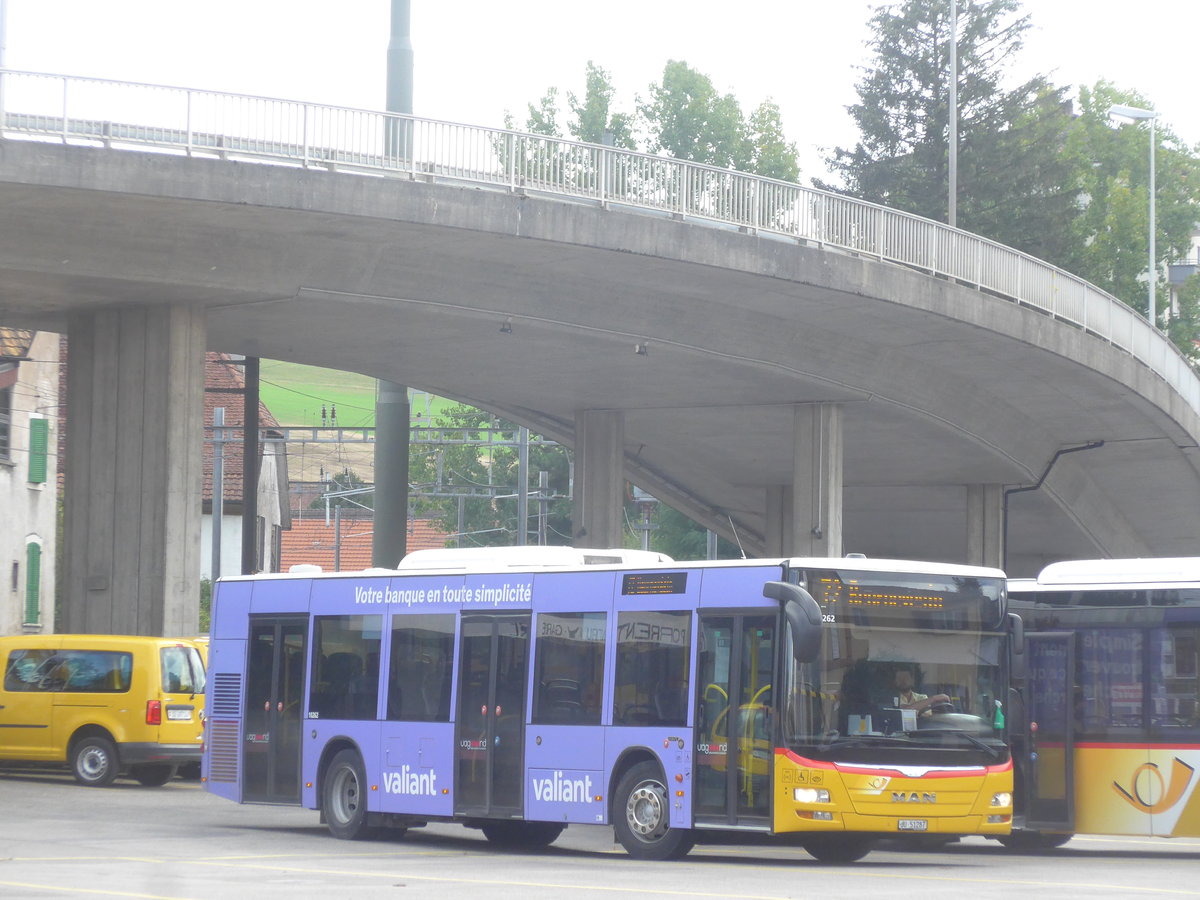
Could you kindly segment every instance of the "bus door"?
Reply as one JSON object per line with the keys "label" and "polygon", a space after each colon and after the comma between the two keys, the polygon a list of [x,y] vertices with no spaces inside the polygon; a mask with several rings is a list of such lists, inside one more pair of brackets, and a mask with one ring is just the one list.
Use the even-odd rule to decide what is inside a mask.
{"label": "bus door", "polygon": [[243,802],[298,803],[300,799],[301,742],[308,621],[307,616],[252,616],[250,620],[243,733]]}
{"label": "bus door", "polygon": [[523,741],[531,619],[530,613],[463,615],[459,649],[455,800],[455,814],[494,817],[520,817],[523,810]]}
{"label": "bus door", "polygon": [[1027,770],[1021,788],[1026,828],[1032,830],[1074,831],[1074,724],[1075,712],[1074,671],[1074,634],[1062,632],[1026,633],[1028,674],[1027,679],[1028,754],[1023,763]]}
{"label": "bus door", "polygon": [[765,827],[769,824],[773,754],[773,685],[777,621],[777,613],[700,614],[700,647],[696,699],[696,784],[695,817],[696,825]]}

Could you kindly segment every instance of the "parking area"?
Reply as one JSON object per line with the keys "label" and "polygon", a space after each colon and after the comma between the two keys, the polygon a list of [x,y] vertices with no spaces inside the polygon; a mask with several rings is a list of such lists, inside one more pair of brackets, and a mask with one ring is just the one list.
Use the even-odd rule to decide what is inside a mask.
{"label": "parking area", "polygon": [[465,896],[527,900],[634,896],[733,898],[857,897],[876,891],[918,892],[926,898],[1009,897],[1017,890],[1033,896],[1200,896],[1193,872],[1200,859],[1200,842],[1079,837],[1051,856],[1018,856],[976,839],[933,852],[913,852],[886,845],[855,865],[820,865],[798,847],[704,845],[680,862],[649,863],[630,860],[614,842],[608,827],[572,827],[548,850],[528,854],[496,851],[478,832],[447,824],[411,831],[404,838],[362,842],[334,841],[313,812],[292,807],[239,806],[206,794],[197,783],[176,780],[161,788],[146,788],[124,778],[104,789],[78,787],[66,772],[0,767],[0,898],[15,900],[68,896],[146,898],[353,898]]}

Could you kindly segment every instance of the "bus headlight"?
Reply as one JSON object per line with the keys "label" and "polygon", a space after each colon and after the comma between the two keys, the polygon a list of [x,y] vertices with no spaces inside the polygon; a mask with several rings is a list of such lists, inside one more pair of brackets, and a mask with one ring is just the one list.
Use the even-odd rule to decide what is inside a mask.
{"label": "bus headlight", "polygon": [[1009,792],[998,792],[993,795],[990,806],[995,807],[1010,807],[1012,804],[1012,794]]}
{"label": "bus headlight", "polygon": [[825,789],[803,788],[794,788],[794,798],[795,802],[808,804],[817,803],[828,803],[830,799],[829,791]]}

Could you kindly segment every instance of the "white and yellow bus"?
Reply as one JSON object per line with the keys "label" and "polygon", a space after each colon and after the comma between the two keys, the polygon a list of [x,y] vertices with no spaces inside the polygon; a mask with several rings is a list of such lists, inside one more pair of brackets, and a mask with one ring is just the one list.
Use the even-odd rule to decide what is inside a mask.
{"label": "white and yellow bus", "polygon": [[1005,842],[1027,849],[1061,846],[1073,833],[1200,837],[1200,643],[1200,557],[1057,562],[1045,568],[1036,579],[1012,579],[1009,583],[1010,607],[1023,619],[1026,643],[1025,664],[1013,666],[1018,700],[1008,721],[1016,770],[1017,810],[1014,832]]}

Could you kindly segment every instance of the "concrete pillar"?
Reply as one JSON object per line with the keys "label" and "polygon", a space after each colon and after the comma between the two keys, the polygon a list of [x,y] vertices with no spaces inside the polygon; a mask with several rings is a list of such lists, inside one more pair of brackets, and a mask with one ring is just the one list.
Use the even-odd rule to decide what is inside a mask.
{"label": "concrete pillar", "polygon": [[966,559],[968,564],[998,568],[1002,568],[1004,555],[1003,512],[1003,486],[998,484],[967,485],[967,500]]}
{"label": "concrete pillar", "polygon": [[372,566],[392,569],[406,555],[407,541],[409,486],[408,475],[409,469],[410,411],[407,387],[382,380],[377,382],[375,459],[374,470],[374,527],[372,543]]}
{"label": "concrete pillar", "polygon": [[198,631],[203,423],[204,356],[206,332],[204,311],[180,307],[155,307],[80,313],[71,317],[68,330],[67,429],[64,523],[65,590],[61,631],[161,635],[191,635]]}
{"label": "concrete pillar", "polygon": [[821,403],[794,406],[794,463],[791,514],[791,542],[788,555],[839,557],[843,552],[842,529],[843,466],[842,409],[838,404]]}
{"label": "concrete pillar", "polygon": [[574,544],[581,547],[602,548],[623,546],[624,454],[624,417],[622,412],[609,410],[580,410],[575,414],[575,475],[573,512]]}
{"label": "concrete pillar", "polygon": [[793,488],[789,485],[773,485],[766,488],[765,535],[764,553],[768,557],[781,557],[790,555],[793,544],[792,522]]}

